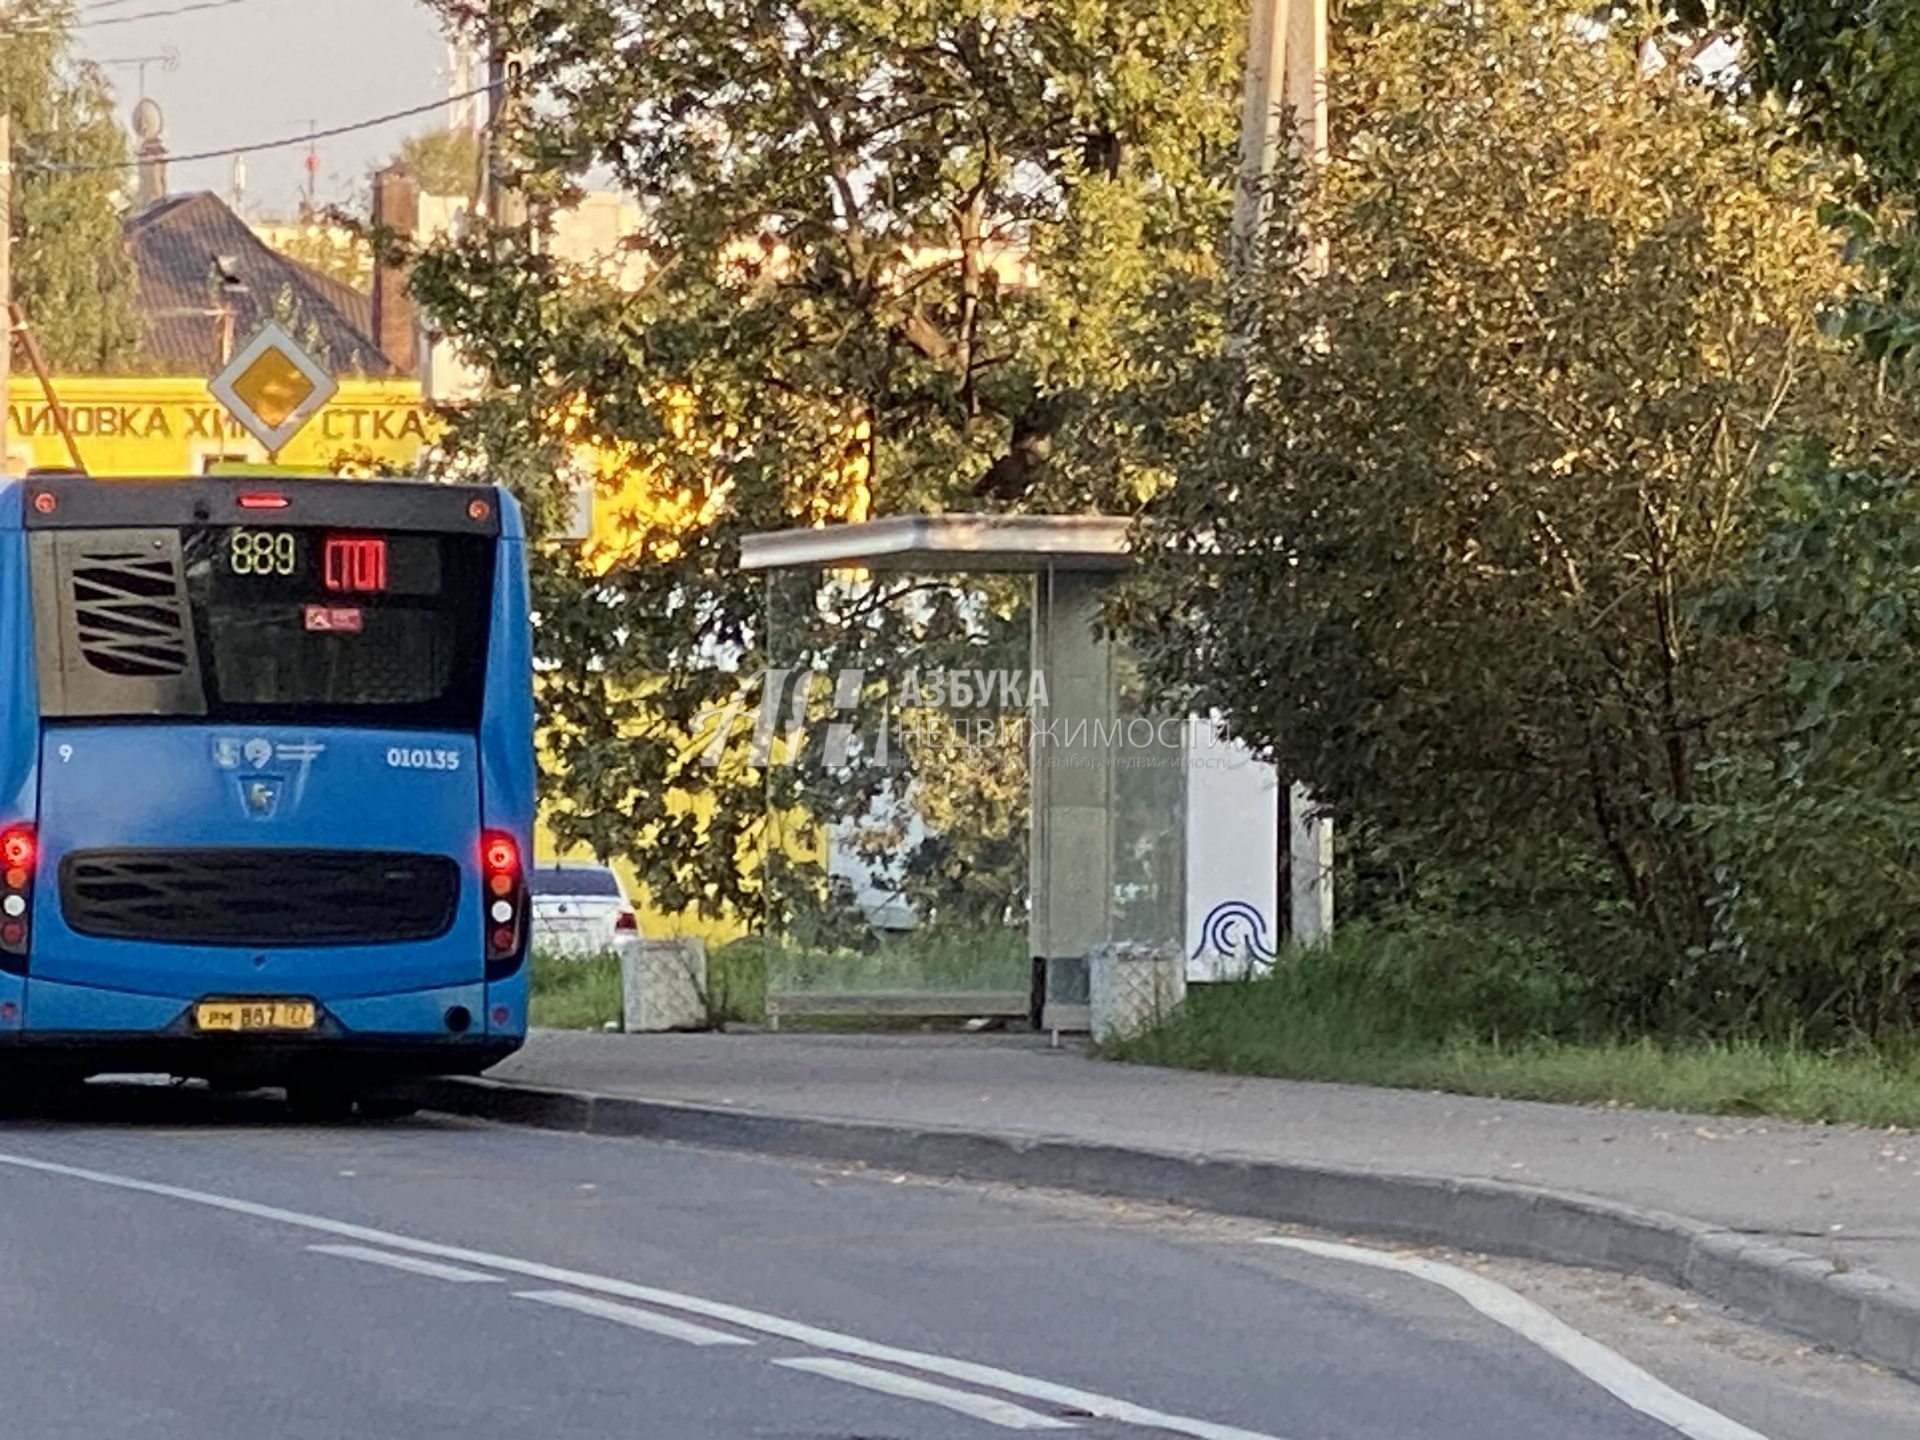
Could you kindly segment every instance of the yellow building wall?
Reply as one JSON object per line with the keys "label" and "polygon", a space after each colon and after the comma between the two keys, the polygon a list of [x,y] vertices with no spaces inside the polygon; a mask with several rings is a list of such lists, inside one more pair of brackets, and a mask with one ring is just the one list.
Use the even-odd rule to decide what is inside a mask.
{"label": "yellow building wall", "polygon": [[[85,377],[55,378],[53,388],[88,472],[102,478],[205,473],[215,462],[265,463],[269,454],[209,395],[205,379],[194,377]],[[279,454],[279,463],[286,468],[336,472],[371,465],[411,469],[442,427],[424,404],[418,382],[348,380]],[[35,376],[15,374],[8,385],[6,472],[17,477],[32,469],[68,469],[72,464],[52,404]]]}

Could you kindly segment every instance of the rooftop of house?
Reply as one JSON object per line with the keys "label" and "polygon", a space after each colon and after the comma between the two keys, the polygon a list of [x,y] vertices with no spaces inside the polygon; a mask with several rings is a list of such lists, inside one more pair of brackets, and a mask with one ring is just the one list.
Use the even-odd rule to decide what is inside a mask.
{"label": "rooftop of house", "polygon": [[[236,350],[267,320],[281,317],[302,340],[315,346],[317,359],[336,375],[388,378],[397,372],[372,338],[374,321],[372,297],[270,248],[218,195],[202,192],[166,197],[127,216],[123,229],[137,274],[137,302],[147,326],[141,357],[154,368],[177,374],[216,374],[225,364],[224,343]],[[223,314],[232,311],[230,332]]]}

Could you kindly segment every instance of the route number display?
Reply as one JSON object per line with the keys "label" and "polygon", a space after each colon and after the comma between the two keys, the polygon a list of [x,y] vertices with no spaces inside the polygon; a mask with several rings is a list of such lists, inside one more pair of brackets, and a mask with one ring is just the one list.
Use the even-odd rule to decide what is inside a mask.
{"label": "route number display", "polygon": [[297,532],[236,529],[230,533],[227,549],[228,570],[235,576],[290,577],[300,568],[300,538]]}
{"label": "route number display", "polygon": [[414,601],[440,596],[445,579],[441,538],[429,535],[311,530],[298,527],[280,528],[224,527],[205,536],[218,595],[245,598],[249,603],[316,602],[328,605]]}

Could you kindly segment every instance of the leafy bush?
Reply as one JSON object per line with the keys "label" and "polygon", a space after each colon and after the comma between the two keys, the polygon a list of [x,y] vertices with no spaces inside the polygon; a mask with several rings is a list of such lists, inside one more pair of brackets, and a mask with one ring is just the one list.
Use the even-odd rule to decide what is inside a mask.
{"label": "leafy bush", "polygon": [[1749,648],[1753,676],[1746,691],[1729,697],[1732,745],[1704,771],[1701,798],[1683,814],[1711,848],[1717,923],[1714,944],[1688,958],[1689,990],[1712,998],[1721,1030],[1806,1033],[1823,1040],[1911,1025],[1920,987],[1920,693],[1912,679],[1920,669],[1920,500],[1909,477],[1839,463],[1812,447],[1774,469],[1759,493],[1766,519],[1735,577],[1701,603],[1696,618],[1703,632]]}

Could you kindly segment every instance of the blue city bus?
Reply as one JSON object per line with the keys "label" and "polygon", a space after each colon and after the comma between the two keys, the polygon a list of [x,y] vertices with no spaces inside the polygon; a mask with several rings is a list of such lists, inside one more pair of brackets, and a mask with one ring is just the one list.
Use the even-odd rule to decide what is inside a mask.
{"label": "blue city bus", "polygon": [[530,631],[524,535],[515,503],[496,487],[292,478],[94,479],[43,475],[0,483],[0,1070],[66,1080],[104,1073],[170,1074],[233,1089],[284,1086],[295,1107],[315,1114],[405,1107],[383,1089],[409,1077],[478,1072],[522,1045],[526,1027],[529,906],[526,877],[535,799]]}

